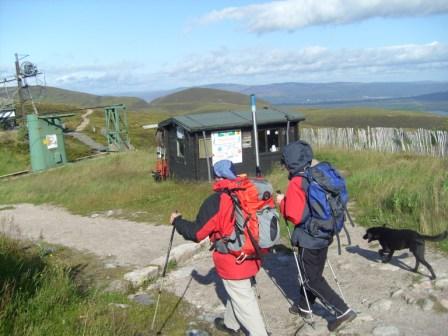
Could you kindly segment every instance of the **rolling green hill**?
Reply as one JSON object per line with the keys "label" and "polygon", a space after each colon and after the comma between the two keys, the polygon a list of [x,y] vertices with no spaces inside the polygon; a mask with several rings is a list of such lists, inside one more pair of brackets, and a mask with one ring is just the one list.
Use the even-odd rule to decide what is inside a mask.
{"label": "rolling green hill", "polygon": [[[203,88],[191,88],[156,99],[151,102],[150,106],[155,109],[161,110],[169,114],[181,114],[230,110],[246,109],[250,109],[250,99],[248,95],[222,90]],[[269,103],[263,100],[257,100],[257,105],[259,108],[270,105]]]}
{"label": "rolling green hill", "polygon": [[[30,92],[35,102],[38,106],[61,105],[76,107],[80,108],[89,107],[104,106],[116,104],[125,104],[129,110],[138,110],[147,109],[150,105],[142,99],[134,97],[101,96],[91,94],[51,87],[31,86],[30,88]],[[5,97],[5,92],[0,93],[0,97]],[[12,90],[10,90],[12,95]]]}
{"label": "rolling green hill", "polygon": [[299,111],[305,115],[306,120],[300,125],[315,127],[348,127],[355,128],[378,127],[409,128],[420,128],[431,129],[448,130],[448,117],[424,112],[415,112],[364,107],[355,107],[324,109],[326,108],[294,107],[288,107],[293,111]]}

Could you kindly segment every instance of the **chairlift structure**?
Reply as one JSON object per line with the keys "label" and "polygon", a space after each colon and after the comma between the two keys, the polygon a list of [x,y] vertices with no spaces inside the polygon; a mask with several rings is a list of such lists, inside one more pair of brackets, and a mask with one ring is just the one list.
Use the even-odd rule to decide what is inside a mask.
{"label": "chairlift structure", "polygon": [[128,129],[128,121],[126,107],[122,104],[117,105],[113,105],[104,109],[105,115],[105,119],[106,135],[109,151],[125,151],[133,149],[130,143]]}

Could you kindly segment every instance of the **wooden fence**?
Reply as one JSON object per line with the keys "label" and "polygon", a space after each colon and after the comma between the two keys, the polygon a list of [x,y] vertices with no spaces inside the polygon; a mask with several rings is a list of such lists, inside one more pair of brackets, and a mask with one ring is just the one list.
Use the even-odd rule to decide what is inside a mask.
{"label": "wooden fence", "polygon": [[356,150],[368,149],[386,152],[406,152],[444,157],[448,157],[448,132],[444,131],[423,129],[409,130],[393,128],[369,128],[365,129],[345,128],[301,128],[300,131],[302,140],[309,142],[312,146],[333,146]]}

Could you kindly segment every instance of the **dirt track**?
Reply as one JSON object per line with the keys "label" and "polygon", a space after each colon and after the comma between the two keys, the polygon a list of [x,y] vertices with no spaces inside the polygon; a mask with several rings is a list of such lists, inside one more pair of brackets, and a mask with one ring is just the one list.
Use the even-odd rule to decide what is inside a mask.
{"label": "dirt track", "polygon": [[[329,258],[336,273],[347,301],[358,313],[358,319],[339,332],[340,335],[380,335],[437,336],[445,334],[448,326],[448,259],[443,255],[430,249],[426,254],[439,279],[429,282],[427,269],[421,266],[421,274],[410,273],[409,268],[414,266],[414,258],[407,251],[397,252],[391,264],[383,264],[378,261],[377,246],[370,246],[361,238],[365,230],[358,228],[350,228],[353,246],[343,246],[342,256],[337,256],[336,243],[330,248]],[[171,228],[163,225],[145,224],[110,218],[105,216],[85,217],[73,215],[62,209],[50,206],[37,206],[22,204],[12,209],[7,208],[0,211],[1,230],[12,236],[43,240],[77,249],[91,252],[102,258],[112,259],[118,265],[145,266],[153,259],[165,255]],[[302,320],[288,313],[288,307],[298,297],[297,273],[293,257],[285,248],[266,258],[264,268],[257,277],[258,289],[261,296],[261,305],[273,336],[294,335]],[[205,248],[168,275],[164,288],[172,291],[198,308],[204,319],[211,321],[224,310],[225,293],[222,284],[215,274],[209,251]],[[329,335],[326,326],[329,315],[320,305],[314,305],[316,330],[306,325],[300,331],[299,335]],[[325,272],[327,280],[337,289],[327,266]],[[177,234],[173,246],[185,243]],[[342,234],[341,239],[344,244],[346,240]]]}
{"label": "dirt track", "polygon": [[[15,205],[14,209],[0,210],[0,230],[12,236],[34,240],[42,239],[50,243],[63,245],[78,250],[90,252],[102,258],[107,258],[109,263],[113,262],[121,266],[129,266],[140,267],[148,265],[155,258],[165,255],[171,231],[170,226],[162,225],[139,223],[114,218],[103,215],[88,217],[70,214],[66,210],[49,205],[37,206],[28,204]],[[172,245],[177,246],[186,242],[177,234]]]}

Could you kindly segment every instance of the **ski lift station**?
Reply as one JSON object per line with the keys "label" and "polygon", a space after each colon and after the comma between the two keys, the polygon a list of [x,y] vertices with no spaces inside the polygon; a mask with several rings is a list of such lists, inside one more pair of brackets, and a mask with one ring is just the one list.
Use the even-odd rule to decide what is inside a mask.
{"label": "ski lift station", "polygon": [[[169,171],[169,175],[176,179],[193,180],[209,180],[213,178],[212,167],[215,162],[224,159],[229,159],[234,163],[238,174],[243,173],[254,176],[256,171],[257,161],[259,161],[261,172],[265,173],[271,169],[274,163],[279,162],[281,155],[281,150],[287,143],[295,141],[299,138],[299,123],[306,119],[302,113],[285,112],[269,108],[263,108],[256,111],[256,124],[253,123],[253,114],[250,110],[244,111],[215,112],[177,116],[164,120],[158,124],[158,128],[162,131],[163,139]],[[254,128],[257,132],[259,160],[257,160]]]}
{"label": "ski lift station", "polygon": [[45,170],[54,167],[67,163],[67,157],[64,142],[62,118],[71,117],[75,114],[69,114],[49,115],[41,116],[33,114],[29,114],[27,117],[27,124],[29,136],[30,158],[32,170],[35,171]]}

